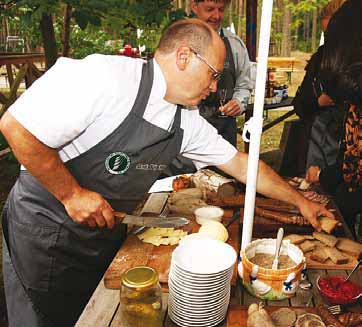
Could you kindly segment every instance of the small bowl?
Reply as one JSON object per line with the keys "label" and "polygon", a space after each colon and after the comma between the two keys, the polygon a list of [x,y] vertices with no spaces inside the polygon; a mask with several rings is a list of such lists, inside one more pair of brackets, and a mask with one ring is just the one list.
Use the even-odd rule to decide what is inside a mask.
{"label": "small bowl", "polygon": [[195,209],[194,213],[196,217],[196,222],[201,225],[205,223],[207,221],[214,221],[221,222],[222,218],[224,214],[224,210],[216,206],[204,206],[206,207],[202,207]]}
{"label": "small bowl", "polygon": [[[350,280],[346,282],[345,288],[338,290],[338,283],[344,282],[345,277],[339,276],[322,276],[324,277],[319,276],[316,283],[317,288],[321,295],[327,303],[335,305],[335,304],[346,305],[351,304],[357,302],[358,298],[362,296],[362,288],[358,285]],[[323,287],[323,282],[330,283],[324,286]],[[330,292],[327,291],[327,287],[330,288]],[[352,287],[356,290],[352,292]],[[336,289],[332,289],[335,285]]]}

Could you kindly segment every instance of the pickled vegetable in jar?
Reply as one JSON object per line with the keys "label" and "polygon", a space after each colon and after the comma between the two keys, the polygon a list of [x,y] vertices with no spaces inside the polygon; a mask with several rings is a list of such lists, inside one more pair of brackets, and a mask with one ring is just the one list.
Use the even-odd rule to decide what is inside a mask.
{"label": "pickled vegetable in jar", "polygon": [[138,266],[128,270],[122,275],[121,282],[122,284],[120,296],[120,309],[122,320],[126,323],[128,327],[142,327],[146,326],[153,327],[157,327],[162,326],[162,294],[157,271],[152,268],[144,266]]}

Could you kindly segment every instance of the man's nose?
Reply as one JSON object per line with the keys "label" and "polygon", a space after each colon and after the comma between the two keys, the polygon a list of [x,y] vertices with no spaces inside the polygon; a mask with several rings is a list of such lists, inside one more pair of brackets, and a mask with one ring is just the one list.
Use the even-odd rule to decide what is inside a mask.
{"label": "man's nose", "polygon": [[221,15],[219,10],[217,9],[215,9],[212,13],[213,18],[216,20],[220,20]]}
{"label": "man's nose", "polygon": [[217,82],[216,80],[212,80],[210,84],[209,88],[211,92],[216,92],[217,88]]}

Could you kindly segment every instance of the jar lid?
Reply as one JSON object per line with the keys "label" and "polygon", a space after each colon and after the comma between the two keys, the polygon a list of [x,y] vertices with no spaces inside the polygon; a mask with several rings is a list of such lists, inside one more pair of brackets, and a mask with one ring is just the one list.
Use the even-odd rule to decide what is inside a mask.
{"label": "jar lid", "polygon": [[122,284],[128,287],[133,288],[144,288],[149,287],[157,283],[158,281],[158,274],[156,270],[150,267],[144,266],[140,266],[129,269],[124,274],[123,272],[122,279]]}

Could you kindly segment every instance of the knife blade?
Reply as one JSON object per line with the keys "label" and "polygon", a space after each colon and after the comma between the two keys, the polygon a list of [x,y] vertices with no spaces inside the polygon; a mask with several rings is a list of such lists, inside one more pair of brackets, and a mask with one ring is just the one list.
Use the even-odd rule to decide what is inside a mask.
{"label": "knife blade", "polygon": [[122,212],[114,212],[114,216],[119,217],[119,222],[127,224],[138,225],[136,226],[156,227],[169,228],[176,227],[180,227],[185,225],[189,223],[189,219],[182,217],[166,217],[168,218],[160,217],[155,217],[141,216],[129,215]]}

